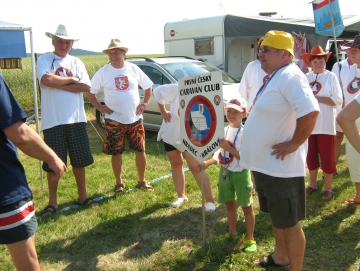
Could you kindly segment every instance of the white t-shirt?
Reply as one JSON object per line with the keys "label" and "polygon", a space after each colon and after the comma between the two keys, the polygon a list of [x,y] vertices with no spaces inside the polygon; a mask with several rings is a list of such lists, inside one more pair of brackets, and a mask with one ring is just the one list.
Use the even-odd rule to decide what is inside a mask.
{"label": "white t-shirt", "polygon": [[248,64],[244,72],[239,85],[239,90],[241,97],[247,101],[247,109],[249,110],[254,99],[257,93],[265,81],[268,76],[265,72],[261,67],[261,64],[259,60],[254,60]]}
{"label": "white t-shirt", "polygon": [[[353,64],[350,68],[349,74],[343,89],[345,101],[345,105],[346,105],[354,99],[360,92],[359,93],[360,87],[360,70],[357,65],[358,64]],[[360,128],[360,118],[356,120],[356,124],[359,130]]]}
{"label": "white t-shirt", "polygon": [[125,61],[125,65],[121,68],[115,68],[109,63],[96,72],[91,81],[92,88],[90,93],[95,94],[100,91],[104,91],[105,104],[114,111],[112,114],[105,114],[105,118],[111,119],[123,124],[130,124],[135,122],[142,118],[142,115],[136,115],[136,108],[140,103],[140,98],[138,88],[139,84],[144,90],[151,87],[153,83],[143,71],[135,64]]}
{"label": "white t-shirt", "polygon": [[[220,148],[214,153],[213,158],[215,160],[224,168],[232,172],[239,172],[243,171],[244,168],[240,166],[240,160],[239,160],[232,155]],[[235,128],[228,126],[224,128],[224,130],[225,138],[230,145],[235,145],[235,147],[233,146],[239,153],[240,156],[240,152],[242,143],[243,130],[243,126],[242,124],[239,128]]]}
{"label": "white t-shirt", "polygon": [[277,72],[269,82],[263,93],[259,98],[253,108],[245,124],[242,142],[241,156],[240,165],[245,168],[263,173],[271,176],[284,178],[305,176],[305,165],[307,150],[307,141],[299,147],[296,151],[285,156],[284,160],[276,159],[276,156],[271,154],[273,151],[272,146],[279,143],[290,140],[293,136],[296,126],[296,120],[314,111],[319,111],[319,105],[312,92],[305,76],[301,70],[293,63],[277,71]]}
{"label": "white t-shirt", "polygon": [[[339,64],[337,61],[333,66],[332,71],[336,76],[339,82],[339,83],[343,94],[343,90],[344,84],[346,84],[348,76],[350,69],[350,65],[348,61],[348,58],[346,58],[346,59],[340,62],[341,66],[341,71],[340,68]],[[341,111],[342,107],[342,105],[336,107],[336,116]]]}
{"label": "white t-shirt", "polygon": [[[59,125],[76,123],[81,122],[87,122],[84,107],[83,92],[76,93],[44,86],[40,82],[41,92],[41,113],[42,123],[41,128],[44,130]],[[49,73],[65,77],[75,77],[79,78],[79,82],[91,86],[90,80],[83,62],[78,58],[68,55],[64,58],[61,58],[53,53],[50,53],[39,57],[37,61],[37,71],[39,82],[44,74]]]}
{"label": "white t-shirt", "polygon": [[307,73],[306,76],[309,82],[309,84],[315,96],[322,97],[330,97],[335,104],[335,106],[331,106],[323,103],[319,103],[320,111],[312,134],[321,134],[336,135],[336,129],[335,125],[336,121],[336,107],[341,107],[343,101],[341,88],[335,74],[326,70],[318,75],[313,72]]}
{"label": "white t-shirt", "polygon": [[360,105],[360,95],[357,95],[355,98],[355,99]]}
{"label": "white t-shirt", "polygon": [[179,104],[179,90],[177,84],[169,84],[167,85],[163,85],[158,87],[153,90],[153,93],[155,98],[159,104],[170,104],[170,108],[171,120],[167,123],[163,120],[162,124],[158,133],[157,141],[162,140],[167,143],[173,146],[181,152],[183,152],[186,150],[184,146],[181,141],[180,127]]}

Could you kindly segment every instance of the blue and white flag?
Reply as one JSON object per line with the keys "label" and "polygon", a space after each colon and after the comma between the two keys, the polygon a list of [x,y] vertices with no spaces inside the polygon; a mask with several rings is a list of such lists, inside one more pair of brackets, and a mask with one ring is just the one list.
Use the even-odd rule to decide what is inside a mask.
{"label": "blue and white flag", "polygon": [[315,25],[315,33],[326,36],[338,36],[344,31],[344,27],[339,6],[338,0],[314,0],[312,3],[314,15]]}

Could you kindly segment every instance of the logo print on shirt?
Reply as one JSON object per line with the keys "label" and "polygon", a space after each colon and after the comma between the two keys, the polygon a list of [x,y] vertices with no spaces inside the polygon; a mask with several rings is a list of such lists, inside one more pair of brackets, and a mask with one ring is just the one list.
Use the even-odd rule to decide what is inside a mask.
{"label": "logo print on shirt", "polygon": [[[234,160],[234,156],[230,153],[227,154],[230,156],[226,157],[223,153],[222,154],[223,150],[221,150],[218,155],[219,163],[222,166],[228,165]],[[234,149],[233,144],[230,140],[226,140],[227,143]]]}
{"label": "logo print on shirt", "polygon": [[54,73],[56,75],[63,77],[73,77],[73,73],[71,72],[72,71],[64,67],[60,67],[56,69]]}
{"label": "logo print on shirt", "polygon": [[125,91],[129,88],[129,84],[128,77],[126,76],[118,76],[120,77],[115,77],[115,81],[116,89],[120,91]]}
{"label": "logo print on shirt", "polygon": [[356,94],[359,91],[360,87],[360,78],[358,77],[354,77],[354,79],[348,84],[347,89],[348,93],[352,94]]}
{"label": "logo print on shirt", "polygon": [[316,81],[314,82],[309,83],[309,85],[312,89],[314,95],[318,94],[321,90],[322,88],[322,84],[319,82]]}

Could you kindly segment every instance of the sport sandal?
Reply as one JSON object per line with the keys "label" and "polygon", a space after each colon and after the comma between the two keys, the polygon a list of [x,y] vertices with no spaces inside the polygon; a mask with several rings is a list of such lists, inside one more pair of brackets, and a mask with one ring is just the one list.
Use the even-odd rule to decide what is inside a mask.
{"label": "sport sandal", "polygon": [[172,204],[171,202],[171,207],[177,208],[178,207],[181,205],[182,205],[183,202],[188,201],[188,198],[187,197],[183,198],[179,198],[181,197],[177,198]]}
{"label": "sport sandal", "polygon": [[255,240],[247,240],[245,243],[244,252],[250,253],[258,251],[257,250],[257,245]]}

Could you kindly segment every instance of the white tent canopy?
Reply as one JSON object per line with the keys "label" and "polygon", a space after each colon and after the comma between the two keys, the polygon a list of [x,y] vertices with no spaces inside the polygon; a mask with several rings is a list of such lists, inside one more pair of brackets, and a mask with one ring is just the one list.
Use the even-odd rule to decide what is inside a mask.
{"label": "white tent canopy", "polygon": [[[32,72],[33,93],[34,99],[34,106],[36,127],[36,131],[39,135],[40,131],[39,127],[38,106],[37,100],[36,81],[35,60],[34,55],[33,42],[32,27],[16,24],[4,22],[0,21],[0,32],[5,35],[2,37],[2,41],[8,44],[13,45],[14,41],[11,40],[11,36],[6,34],[16,31],[29,31],[30,37],[31,58]],[[43,188],[43,178],[41,165],[41,161],[39,161],[40,169],[40,175],[42,190]],[[11,52],[7,51],[7,54],[2,56],[2,53],[0,49],[0,58],[6,58],[11,56]],[[20,47],[16,46],[11,46],[12,49],[15,56],[19,53],[15,51]]]}

